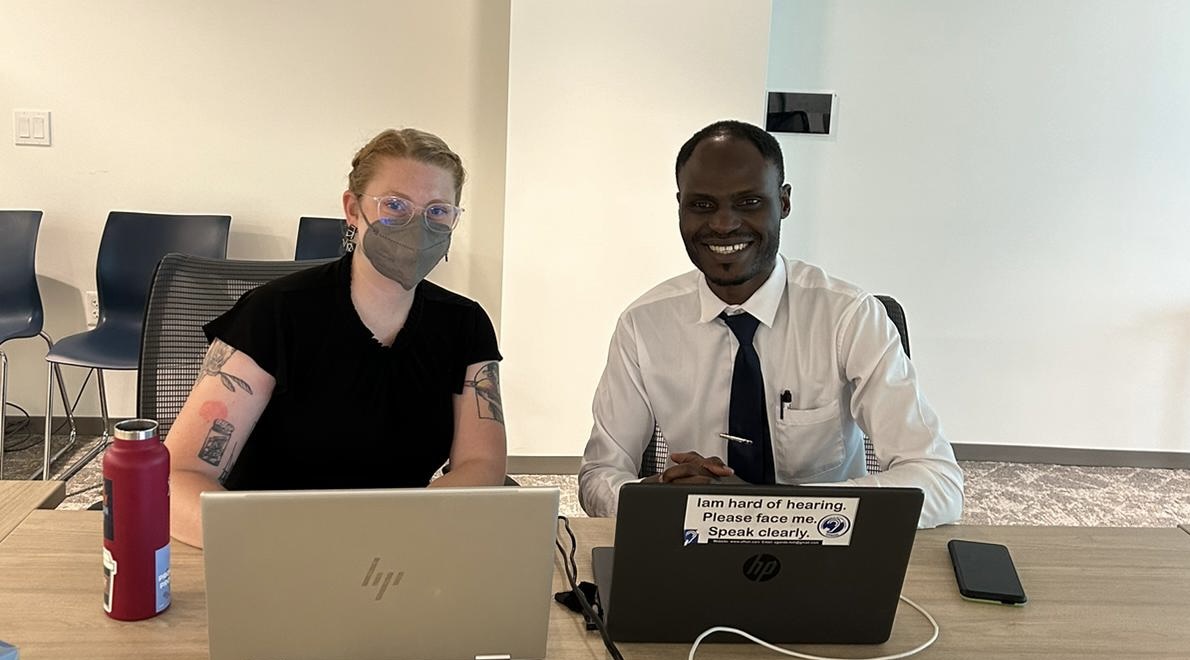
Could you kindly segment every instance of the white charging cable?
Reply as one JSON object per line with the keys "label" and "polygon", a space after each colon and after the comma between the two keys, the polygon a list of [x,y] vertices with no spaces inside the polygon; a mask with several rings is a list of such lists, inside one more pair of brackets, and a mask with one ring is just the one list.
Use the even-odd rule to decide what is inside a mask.
{"label": "white charging cable", "polygon": [[[778,653],[788,656],[808,660],[848,660],[833,657],[805,654],[782,648],[761,639],[739,629],[723,626],[716,626],[705,631],[696,638],[688,655],[688,660],[693,660],[700,643],[708,636],[717,632],[724,632],[738,635]],[[929,647],[938,639],[940,630],[936,621],[926,610],[902,595],[900,599],[904,601],[922,614],[930,623],[933,627],[933,634],[926,642],[913,649],[897,654],[866,658],[861,660],[897,660],[915,655]]]}

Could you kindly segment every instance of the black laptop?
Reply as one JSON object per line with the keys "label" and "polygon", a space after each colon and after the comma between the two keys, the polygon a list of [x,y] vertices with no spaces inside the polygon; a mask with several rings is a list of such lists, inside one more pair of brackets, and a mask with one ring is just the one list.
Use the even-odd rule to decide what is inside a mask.
{"label": "black laptop", "polygon": [[[732,626],[775,643],[883,643],[889,638],[923,502],[923,492],[914,488],[627,484],[620,491],[614,548],[593,548],[593,570],[609,634],[618,642],[690,642],[712,626]],[[736,636],[716,634],[707,641],[742,641]]]}

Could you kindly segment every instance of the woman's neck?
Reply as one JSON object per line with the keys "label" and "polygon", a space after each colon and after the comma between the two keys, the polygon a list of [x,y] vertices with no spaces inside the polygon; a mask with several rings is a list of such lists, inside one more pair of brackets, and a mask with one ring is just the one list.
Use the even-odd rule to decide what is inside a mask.
{"label": "woman's neck", "polygon": [[417,289],[407,290],[398,283],[381,275],[363,255],[357,252],[352,258],[351,289],[351,300],[360,319],[382,345],[390,346],[405,323]]}

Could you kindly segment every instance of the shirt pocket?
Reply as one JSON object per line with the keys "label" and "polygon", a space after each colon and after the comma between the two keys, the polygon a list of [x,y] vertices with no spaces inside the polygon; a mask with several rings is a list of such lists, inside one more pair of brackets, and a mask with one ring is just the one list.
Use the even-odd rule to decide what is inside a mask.
{"label": "shirt pocket", "polygon": [[776,418],[776,438],[774,444],[775,471],[778,483],[802,483],[815,481],[816,477],[836,470],[843,462],[845,455],[841,421],[839,417],[840,403],[837,399],[824,406],[811,409],[797,409],[785,408]]}

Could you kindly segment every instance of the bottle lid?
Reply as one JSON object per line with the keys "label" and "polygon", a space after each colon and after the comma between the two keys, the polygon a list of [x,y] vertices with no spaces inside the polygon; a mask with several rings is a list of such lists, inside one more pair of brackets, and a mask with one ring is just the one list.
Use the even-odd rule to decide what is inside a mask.
{"label": "bottle lid", "polygon": [[148,419],[132,419],[122,421],[115,424],[114,428],[115,432],[115,438],[119,440],[129,440],[136,441],[154,439],[158,436],[158,425],[156,421]]}

